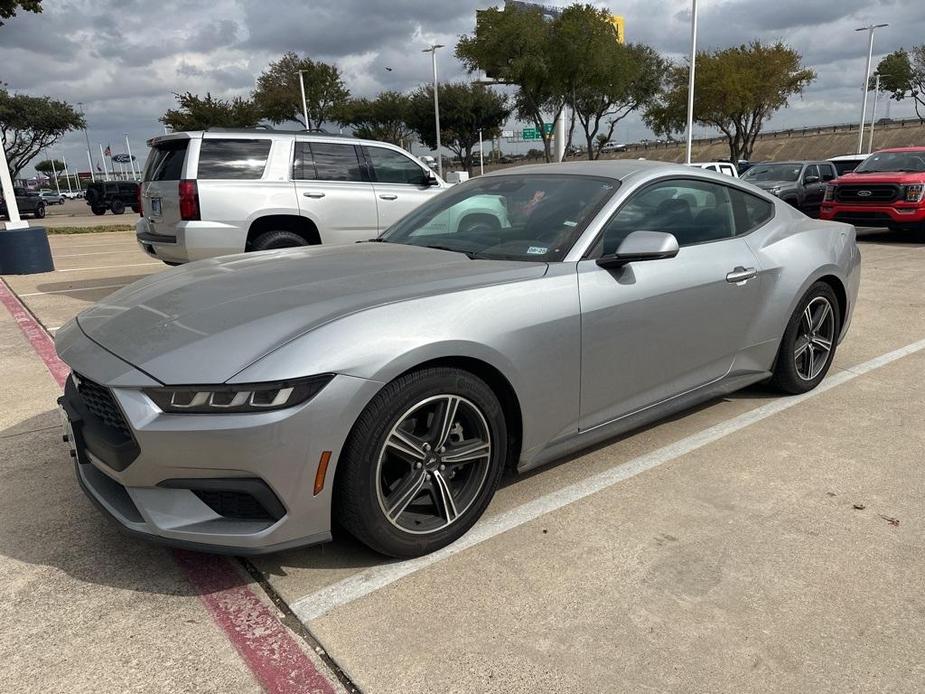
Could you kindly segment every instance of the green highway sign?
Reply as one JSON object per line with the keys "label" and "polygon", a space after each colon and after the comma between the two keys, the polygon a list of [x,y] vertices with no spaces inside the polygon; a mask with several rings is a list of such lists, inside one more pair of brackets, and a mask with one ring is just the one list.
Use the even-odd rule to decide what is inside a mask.
{"label": "green highway sign", "polygon": [[[537,128],[524,128],[522,131],[521,136],[523,140],[540,140],[541,136]],[[552,132],[553,126],[551,123],[544,123],[543,128],[544,132],[548,135]]]}

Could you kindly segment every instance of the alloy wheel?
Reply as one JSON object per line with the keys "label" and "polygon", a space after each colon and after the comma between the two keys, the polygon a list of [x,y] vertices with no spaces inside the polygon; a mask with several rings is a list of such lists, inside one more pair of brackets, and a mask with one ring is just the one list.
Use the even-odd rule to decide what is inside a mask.
{"label": "alloy wheel", "polygon": [[797,376],[806,381],[812,381],[823,371],[831,355],[835,337],[835,317],[833,308],[827,297],[817,296],[810,301],[804,309],[794,347],[794,363]]}
{"label": "alloy wheel", "polygon": [[380,451],[376,469],[377,495],[380,509],[390,523],[405,532],[416,534],[428,534],[440,531],[456,522],[469,508],[478,497],[486,481],[492,453],[491,432],[484,415],[474,403],[458,395],[442,394],[425,398],[405,411],[391,430]]}

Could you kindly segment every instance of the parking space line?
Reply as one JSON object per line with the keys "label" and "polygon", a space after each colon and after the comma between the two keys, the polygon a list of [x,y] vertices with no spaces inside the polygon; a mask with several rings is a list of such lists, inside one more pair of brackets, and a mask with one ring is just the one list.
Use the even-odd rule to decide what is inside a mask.
{"label": "parking space line", "polygon": [[672,461],[758,422],[795,406],[872,371],[925,348],[925,338],[827,377],[816,389],[797,396],[785,396],[651,452],[635,458],[589,478],[533,500],[493,518],[481,521],[455,543],[426,556],[372,567],[294,601],[291,605],[292,610],[303,623],[322,616],[335,608],[352,602],[425,568],[497,536],[663,464]]}
{"label": "parking space line", "polygon": [[[273,694],[297,694],[308,691],[333,694],[334,688],[323,672],[318,669],[275,613],[251,588],[229,560],[223,557],[173,550],[174,559],[196,591],[200,600],[217,626],[230,641],[264,691]],[[0,301],[10,313],[59,386],[63,387],[70,370],[58,357],[51,337],[0,277]]]}
{"label": "parking space line", "polygon": [[154,265],[162,265],[158,262],[145,262],[147,263],[127,264],[122,264],[115,266],[110,265],[108,266],[102,266],[83,268],[74,268],[56,269],[55,272],[68,272],[85,271],[110,269],[130,267],[134,267]]}
{"label": "parking space line", "polygon": [[90,291],[98,289],[110,289],[121,288],[128,285],[124,284],[114,284],[110,285],[103,285],[92,287],[78,287],[60,290],[53,290],[45,292],[41,291],[35,292],[24,293],[17,295],[21,298],[46,295],[63,294],[74,292],[79,292]]}
{"label": "parking space line", "polygon": [[123,253],[127,249],[116,249],[114,250],[93,252],[87,253],[63,254],[54,254],[55,259],[77,257],[82,257],[96,255],[107,255],[117,253]]}

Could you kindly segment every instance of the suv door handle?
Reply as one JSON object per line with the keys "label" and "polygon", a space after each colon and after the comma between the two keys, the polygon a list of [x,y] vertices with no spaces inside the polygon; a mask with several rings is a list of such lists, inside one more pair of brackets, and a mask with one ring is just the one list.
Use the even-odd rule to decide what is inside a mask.
{"label": "suv door handle", "polygon": [[308,191],[303,193],[303,197],[314,198],[321,198],[325,197],[325,193],[318,191]]}
{"label": "suv door handle", "polygon": [[379,198],[385,200],[394,200],[398,198],[399,197],[395,194],[381,194],[380,193]]}
{"label": "suv door handle", "polygon": [[730,283],[744,283],[757,276],[758,272],[755,268],[745,268],[741,266],[737,266],[733,271],[729,272],[726,276],[726,281]]}

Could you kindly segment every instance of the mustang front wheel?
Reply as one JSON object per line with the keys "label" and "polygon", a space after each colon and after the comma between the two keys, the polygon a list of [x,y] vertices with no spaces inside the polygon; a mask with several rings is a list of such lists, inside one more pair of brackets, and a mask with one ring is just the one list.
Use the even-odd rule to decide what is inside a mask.
{"label": "mustang front wheel", "polygon": [[504,465],[507,437],[504,417],[497,397],[485,383],[466,371],[436,367],[408,374],[387,385],[361,414],[348,441],[337,475],[336,513],[341,524],[361,541],[384,554],[401,557],[419,556],[443,547],[464,534],[479,518],[496,490]]}

